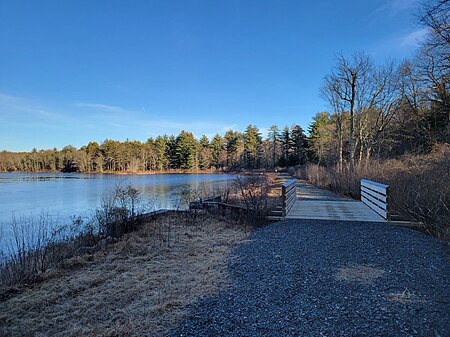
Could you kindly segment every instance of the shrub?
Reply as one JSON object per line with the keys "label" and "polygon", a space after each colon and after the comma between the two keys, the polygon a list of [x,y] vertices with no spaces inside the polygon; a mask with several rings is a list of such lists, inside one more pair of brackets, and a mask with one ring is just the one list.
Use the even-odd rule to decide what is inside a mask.
{"label": "shrub", "polygon": [[11,237],[9,241],[0,242],[0,285],[11,285],[38,281],[41,274],[51,268],[63,266],[65,260],[83,252],[93,252],[102,247],[104,243],[112,242],[112,238],[117,238],[135,229],[139,221],[141,215],[151,207],[150,203],[145,203],[138,190],[129,185],[124,187],[117,186],[113,193],[102,198],[100,205],[94,212],[93,216],[85,222],[81,217],[73,217],[71,225],[59,225],[58,220],[45,213],[41,213],[39,217],[29,216],[13,216],[10,223]]}
{"label": "shrub", "polygon": [[261,225],[266,223],[266,219],[275,205],[275,200],[269,197],[271,186],[270,180],[268,176],[263,174],[258,175],[248,175],[238,176],[235,181],[234,187],[238,196],[242,201],[248,211],[248,221],[253,223],[255,225]]}

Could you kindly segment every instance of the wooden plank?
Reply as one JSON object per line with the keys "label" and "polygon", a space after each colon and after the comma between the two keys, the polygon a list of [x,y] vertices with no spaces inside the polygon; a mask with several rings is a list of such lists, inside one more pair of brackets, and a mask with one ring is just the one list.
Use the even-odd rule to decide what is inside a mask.
{"label": "wooden plank", "polygon": [[290,203],[291,202],[296,199],[296,194],[291,194],[291,195],[285,198],[284,200],[284,204],[286,205]]}
{"label": "wooden plank", "polygon": [[285,188],[285,192],[286,194],[291,193],[296,190],[296,185],[294,184],[292,185],[291,185]]}
{"label": "wooden plank", "polygon": [[295,203],[295,200],[293,200],[293,201],[286,204],[285,207],[286,214],[290,211]]}
{"label": "wooden plank", "polygon": [[390,221],[387,223],[394,225],[403,227],[414,228],[426,228],[426,227],[423,223],[419,222],[401,221]]}
{"label": "wooden plank", "polygon": [[375,212],[381,216],[386,220],[388,215],[386,211],[372,205],[372,208],[371,206],[371,202],[369,200],[362,196],[362,201]]}
{"label": "wooden plank", "polygon": [[363,186],[375,191],[376,191],[385,195],[387,194],[386,191],[389,186],[368,180],[362,179],[361,182],[361,186]]}
{"label": "wooden plank", "polygon": [[365,198],[367,200],[373,205],[385,211],[387,211],[387,205],[385,201],[382,201],[377,198],[372,196],[368,194],[363,194],[362,193],[361,198]]}
{"label": "wooden plank", "polygon": [[287,182],[282,185],[283,187],[287,188],[291,185],[293,185],[297,183],[297,181],[298,180],[294,179],[292,180],[291,180]]}
{"label": "wooden plank", "polygon": [[361,186],[361,194],[368,195],[369,195],[376,198],[377,199],[385,203],[387,202],[387,195],[381,194],[375,191],[369,189],[364,186]]}
{"label": "wooden plank", "polygon": [[271,214],[276,215],[282,215],[283,212],[281,211],[276,210],[272,210],[271,213]]}
{"label": "wooden plank", "polygon": [[355,201],[325,201],[303,200],[296,200],[292,209],[286,216],[287,219],[314,219],[321,220],[352,221],[379,222],[386,222],[386,220],[361,202]]}
{"label": "wooden plank", "polygon": [[293,195],[291,194],[296,194],[296,189],[294,188],[295,189],[291,189],[291,190],[286,192],[284,195],[287,197]]}

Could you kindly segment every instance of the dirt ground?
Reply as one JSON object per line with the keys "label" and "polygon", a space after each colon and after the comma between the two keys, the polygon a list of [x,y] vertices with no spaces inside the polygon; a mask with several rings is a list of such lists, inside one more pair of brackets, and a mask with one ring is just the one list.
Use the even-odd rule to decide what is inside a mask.
{"label": "dirt ground", "polygon": [[8,296],[0,297],[0,335],[11,336],[144,336],[159,336],[189,315],[187,306],[204,297],[224,290],[228,285],[226,261],[234,246],[246,239],[250,232],[248,228],[211,216],[201,215],[195,222],[177,214],[172,214],[144,224],[142,228],[92,255],[85,255],[68,261],[66,269],[46,272],[43,281],[32,286],[10,290]]}

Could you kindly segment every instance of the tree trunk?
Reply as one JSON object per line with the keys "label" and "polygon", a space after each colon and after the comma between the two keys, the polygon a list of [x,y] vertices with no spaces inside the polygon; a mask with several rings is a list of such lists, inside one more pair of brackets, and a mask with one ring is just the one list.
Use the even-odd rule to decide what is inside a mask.
{"label": "tree trunk", "polygon": [[339,113],[337,120],[337,126],[338,146],[338,172],[341,173],[342,173],[343,165],[343,144],[342,125],[342,117]]}
{"label": "tree trunk", "polygon": [[350,155],[349,168],[351,174],[353,172],[354,158],[354,146],[353,142],[354,126],[354,114],[355,106],[356,92],[356,88],[357,74],[353,72],[352,76],[351,89],[350,111],[350,115],[349,136],[349,149]]}

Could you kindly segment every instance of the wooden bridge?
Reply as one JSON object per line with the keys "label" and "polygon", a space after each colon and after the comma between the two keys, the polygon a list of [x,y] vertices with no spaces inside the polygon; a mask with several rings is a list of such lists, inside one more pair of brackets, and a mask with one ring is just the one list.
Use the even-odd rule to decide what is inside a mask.
{"label": "wooden bridge", "polygon": [[388,204],[389,198],[389,186],[365,180],[361,182],[362,201],[358,201],[340,196],[328,191],[320,189],[303,181],[298,181],[294,179],[286,182],[282,186],[282,203],[279,208],[270,218],[271,220],[292,219],[342,220],[347,221],[388,222],[389,218]]}

